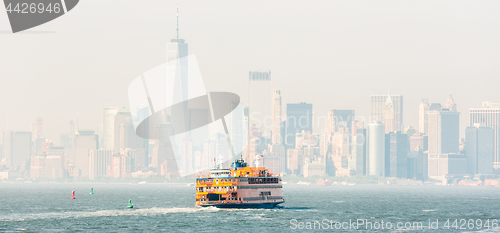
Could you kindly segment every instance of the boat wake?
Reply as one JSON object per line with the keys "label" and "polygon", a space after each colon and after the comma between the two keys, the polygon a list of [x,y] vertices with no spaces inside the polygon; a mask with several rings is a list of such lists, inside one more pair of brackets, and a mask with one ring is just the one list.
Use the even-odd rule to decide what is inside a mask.
{"label": "boat wake", "polygon": [[219,211],[219,209],[212,207],[202,208],[192,207],[180,208],[178,207],[164,208],[152,207],[154,208],[140,209],[128,209],[120,210],[122,209],[108,210],[89,211],[85,211],[77,212],[79,211],[69,212],[51,212],[47,213],[25,214],[15,214],[3,216],[0,216],[0,222],[26,221],[31,220],[54,219],[82,218],[103,217],[126,216],[139,216],[156,215],[160,215],[172,213],[191,213],[198,212],[202,211],[209,212]]}
{"label": "boat wake", "polygon": [[283,209],[298,210],[313,210],[313,208],[307,207],[293,207],[281,206],[277,206],[276,209]]}

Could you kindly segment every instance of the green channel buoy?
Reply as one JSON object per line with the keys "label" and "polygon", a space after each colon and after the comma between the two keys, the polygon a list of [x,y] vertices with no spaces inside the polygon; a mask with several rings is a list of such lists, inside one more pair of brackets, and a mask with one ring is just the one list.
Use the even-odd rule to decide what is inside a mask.
{"label": "green channel buoy", "polygon": [[93,192],[93,188],[92,187],[90,193],[92,196]]}
{"label": "green channel buoy", "polygon": [[133,208],[132,202],[130,198],[128,208]]}

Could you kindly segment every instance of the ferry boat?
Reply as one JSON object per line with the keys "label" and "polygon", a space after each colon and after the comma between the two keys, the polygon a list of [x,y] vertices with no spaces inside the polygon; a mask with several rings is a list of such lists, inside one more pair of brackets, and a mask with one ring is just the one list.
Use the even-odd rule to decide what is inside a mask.
{"label": "ferry boat", "polygon": [[316,185],[321,186],[329,186],[331,185],[331,181],[329,180],[323,179],[321,179],[317,181],[316,184]]}
{"label": "ferry boat", "polygon": [[232,163],[231,168],[216,168],[211,170],[207,176],[196,178],[196,206],[206,207],[211,206],[222,208],[273,208],[284,201],[282,193],[282,180],[280,176],[275,176],[263,167],[249,167],[242,158]]}

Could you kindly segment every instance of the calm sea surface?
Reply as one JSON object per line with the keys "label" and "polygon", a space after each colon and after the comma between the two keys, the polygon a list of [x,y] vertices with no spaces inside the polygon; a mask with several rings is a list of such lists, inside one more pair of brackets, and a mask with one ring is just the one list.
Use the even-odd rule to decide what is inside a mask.
{"label": "calm sea surface", "polygon": [[[483,187],[399,186],[369,186],[365,185],[343,186],[285,185],[283,189],[286,202],[278,209],[233,209],[199,208],[194,206],[195,196],[194,187],[188,187],[184,184],[58,184],[54,183],[34,184],[0,183],[0,232],[80,231],[107,232],[138,231],[191,232],[261,232],[306,231],[309,226],[322,231],[421,232],[500,232],[496,227],[500,218],[500,188]],[[416,222],[421,222],[424,229],[397,229],[397,223],[401,223],[400,228]],[[133,201],[134,209],[127,208],[129,198]],[[76,190],[76,200],[70,199],[72,190]],[[429,221],[435,226],[440,229],[429,229]],[[388,222],[392,224],[393,229],[387,230]],[[353,223],[365,221],[363,225],[353,225]],[[94,188],[94,195],[89,195],[90,188]],[[448,229],[445,222],[450,219]],[[454,219],[458,220],[453,227]]]}

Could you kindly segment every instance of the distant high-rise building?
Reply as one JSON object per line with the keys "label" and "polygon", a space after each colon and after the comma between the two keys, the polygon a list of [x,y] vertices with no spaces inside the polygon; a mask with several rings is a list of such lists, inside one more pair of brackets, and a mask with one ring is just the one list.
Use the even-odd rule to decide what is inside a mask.
{"label": "distant high-rise building", "polygon": [[120,139],[120,154],[124,149],[129,149],[134,150],[135,156],[133,167],[138,167],[144,167],[143,168],[148,166],[147,161],[147,156],[146,151],[143,144],[145,139],[139,137],[136,133],[132,122],[130,119],[126,119],[120,126],[120,131],[119,135]]}
{"label": "distant high-rise building", "polygon": [[494,148],[494,132],[493,128],[489,127],[481,127],[478,123],[478,126],[474,127],[466,127],[466,145],[467,171],[468,174],[493,174]]}
{"label": "distant high-rise building", "polygon": [[383,121],[385,128],[385,133],[387,134],[393,132],[402,130],[395,127],[395,109],[390,92],[389,94],[386,101],[384,111],[384,121]]}
{"label": "distant high-rise building", "polygon": [[16,169],[18,168],[23,172],[26,165],[26,163],[30,158],[32,154],[32,132],[14,131],[5,131],[3,137],[4,141],[3,146],[4,144],[4,155],[7,161],[7,165]]}
{"label": "distant high-rise building", "polygon": [[367,142],[368,154],[367,159],[368,157],[367,163],[368,165],[367,174],[377,176],[385,176],[385,127],[382,123],[378,122],[374,122],[367,125]]}
{"label": "distant high-rise building", "polygon": [[469,117],[470,121],[469,126],[473,126],[476,124],[480,124],[485,127],[491,127],[494,132],[494,160],[493,165],[495,169],[500,169],[500,104],[497,103],[483,102],[482,107],[478,108],[470,108],[469,113]]}
{"label": "distant high-rise building", "polygon": [[356,157],[355,162],[356,160],[356,175],[360,176],[367,175],[367,159],[366,152],[367,148],[366,137],[366,129],[361,128],[356,130],[356,137],[354,137],[353,143],[353,147],[356,147],[354,156]]}
{"label": "distant high-rise building", "polygon": [[78,132],[75,136],[74,150],[75,162],[75,168],[74,173],[75,177],[89,177],[89,155],[90,151],[98,149],[98,137],[93,130],[78,130]]}
{"label": "distant high-rise building", "polygon": [[443,178],[443,175],[464,174],[466,171],[466,166],[465,155],[459,153],[459,113],[455,111],[450,111],[446,108],[439,110],[432,110],[428,112],[428,173],[429,177],[438,179]]}
{"label": "distant high-rise building", "polygon": [[49,147],[44,150],[43,154],[35,155],[31,157],[30,178],[38,178],[53,179],[62,178],[66,176],[63,165],[64,157],[64,147]]}
{"label": "distant high-rise building", "polygon": [[156,169],[159,174],[162,163],[166,162],[166,168],[167,172],[173,174],[177,174],[179,170],[173,150],[172,145],[170,142],[169,135],[173,134],[173,129],[172,124],[167,122],[158,126],[159,138],[155,140],[155,145],[153,149],[153,154],[151,162],[151,166]]}
{"label": "distant high-rise building", "polygon": [[408,178],[417,180],[426,181],[428,178],[428,156],[421,148],[417,148],[416,150],[409,151],[408,156],[407,162],[408,164]]}
{"label": "distant high-rise building", "polygon": [[[352,125],[352,123],[355,119],[355,110],[338,110],[334,109],[334,110],[329,111],[329,121],[328,125],[333,124],[335,128],[335,132],[339,127],[345,127],[349,128],[349,132],[350,134],[350,129]],[[338,125],[342,122],[346,123],[344,124],[346,125]],[[331,117],[333,117],[333,122],[331,122]]]}
{"label": "distant high-rise building", "polygon": [[287,152],[287,173],[289,174],[293,174],[300,175],[304,164],[304,150],[300,149],[288,149]]}
{"label": "distant high-rise building", "polygon": [[113,130],[114,128],[114,134],[113,132],[114,139],[113,148],[114,154],[118,154],[120,151],[120,149],[126,149],[124,148],[120,148],[120,127],[123,123],[127,121],[131,121],[131,117],[130,112],[124,107],[117,111],[117,112],[114,118],[114,125]]}
{"label": "distant high-rise building", "polygon": [[88,158],[89,160],[88,165],[89,163],[89,169],[88,173],[89,175],[89,179],[94,179],[98,177],[106,176],[108,172],[108,168],[112,167],[113,150],[99,149],[97,150],[91,150],[90,149]]}
{"label": "distant high-rise building", "polygon": [[385,122],[386,109],[387,101],[390,95],[390,99],[394,108],[394,128],[393,126],[394,131],[403,131],[403,96],[399,95],[391,95],[389,91],[389,95],[371,95],[371,121]]}
{"label": "distant high-rise building", "polygon": [[409,137],[409,141],[410,145],[409,146],[409,150],[412,151],[419,149],[423,151],[427,151],[428,149],[428,136],[426,136],[422,134],[415,134],[417,135],[412,135]]}
{"label": "distant high-rise building", "polygon": [[326,172],[325,164],[319,161],[308,161],[304,163],[302,170],[303,171],[302,173],[304,177],[323,176],[327,173]]}
{"label": "distant high-rise building", "polygon": [[119,148],[122,149],[130,148],[131,149],[143,149],[143,141],[141,137],[137,136],[132,121],[126,119],[125,121],[120,124],[119,133]]}
{"label": "distant high-rise building", "polygon": [[[269,154],[268,156],[264,158],[264,166],[269,169],[274,173],[285,173],[286,171],[286,153],[284,145],[279,143],[276,143],[271,146],[270,147]],[[269,164],[268,161],[272,161],[272,164]],[[272,165],[271,168],[267,166]]]}
{"label": "distant high-rise building", "polygon": [[408,139],[407,135],[400,132],[393,132],[386,135],[386,147],[385,151],[386,155],[386,164],[385,162],[386,170],[386,176],[391,177],[403,178],[407,178],[407,168],[408,146]]}
{"label": "distant high-rise building", "polygon": [[43,137],[43,118],[41,117],[37,117],[37,121],[36,122],[31,124],[32,139],[35,140],[39,138]]}
{"label": "distant high-rise building", "polygon": [[190,137],[187,135],[183,138],[180,149],[180,155],[185,159],[178,161],[177,161],[180,173],[181,172],[182,174],[182,172],[186,174],[193,174],[194,172],[194,159],[193,146],[193,142]]}
{"label": "distant high-rise building", "polygon": [[[323,131],[321,135],[320,146],[320,155],[322,155],[328,157],[332,149],[333,137],[336,130],[336,127],[337,121],[333,110],[329,110],[327,114],[327,124]],[[328,174],[334,174],[334,171],[329,169],[328,164],[327,165],[327,173],[332,172]]]}
{"label": "distant high-rise building", "polygon": [[[115,125],[114,121],[119,108],[117,107],[106,107],[108,108],[104,108],[103,125],[103,135],[102,144],[103,142],[102,148],[110,150],[114,150],[115,136],[115,128],[114,130]],[[75,133],[74,132],[70,132],[70,135]]]}
{"label": "distant high-rise building", "polygon": [[312,127],[313,123],[312,116],[312,105],[304,102],[293,104],[287,104],[286,117],[286,135],[284,139],[283,139],[287,148],[295,148],[295,141],[296,133],[299,133],[303,131],[312,132]]}
{"label": "distant high-rise building", "polygon": [[282,111],[281,98],[281,91],[276,89],[273,91],[272,104],[272,130],[271,128],[272,134],[272,144],[281,143],[282,143],[281,136]]}
{"label": "distant high-rise building", "polygon": [[169,67],[176,71],[175,83],[176,87],[180,87],[180,90],[176,90],[175,97],[173,98],[182,98],[182,100],[188,100],[188,64],[187,59],[179,59],[188,56],[188,43],[186,43],[184,39],[180,39],[179,30],[179,13],[177,7],[177,20],[176,37],[175,39],[171,39],[169,43],[167,43],[167,62],[178,61],[174,63],[176,64],[169,63],[169,65],[174,65],[177,67]]}
{"label": "distant high-rise building", "polygon": [[453,112],[457,112],[457,107],[454,101],[451,93],[450,93],[446,103],[443,108],[448,109],[448,111]]}
{"label": "distant high-rise building", "polygon": [[269,137],[271,133],[269,130],[273,120],[272,118],[271,111],[272,106],[271,105],[273,90],[271,84],[271,71],[250,71],[249,74],[249,126],[255,125],[263,137]]}
{"label": "distant high-rise building", "polygon": [[423,99],[421,103],[420,102],[419,113],[419,127],[418,129],[420,133],[425,134],[427,133],[427,128],[428,122],[427,113],[429,110],[429,104],[427,99]]}
{"label": "distant high-rise building", "polygon": [[433,103],[431,104],[430,104],[428,112],[429,111],[441,111],[442,107],[443,108],[441,104],[439,103]]}
{"label": "distant high-rise building", "polygon": [[33,138],[33,144],[32,153],[34,154],[38,154],[40,153],[42,148],[41,148],[43,143],[48,141],[49,140],[44,137],[42,136],[43,137],[39,137]]}
{"label": "distant high-rise building", "polygon": [[428,138],[428,146],[429,154],[436,154],[459,153],[459,112],[441,111],[429,111],[428,114],[429,119]]}
{"label": "distant high-rise building", "polygon": [[348,157],[350,154],[350,136],[348,133],[348,128],[339,128],[339,130],[338,131],[334,133],[332,140],[332,153],[336,156],[341,156]]}

